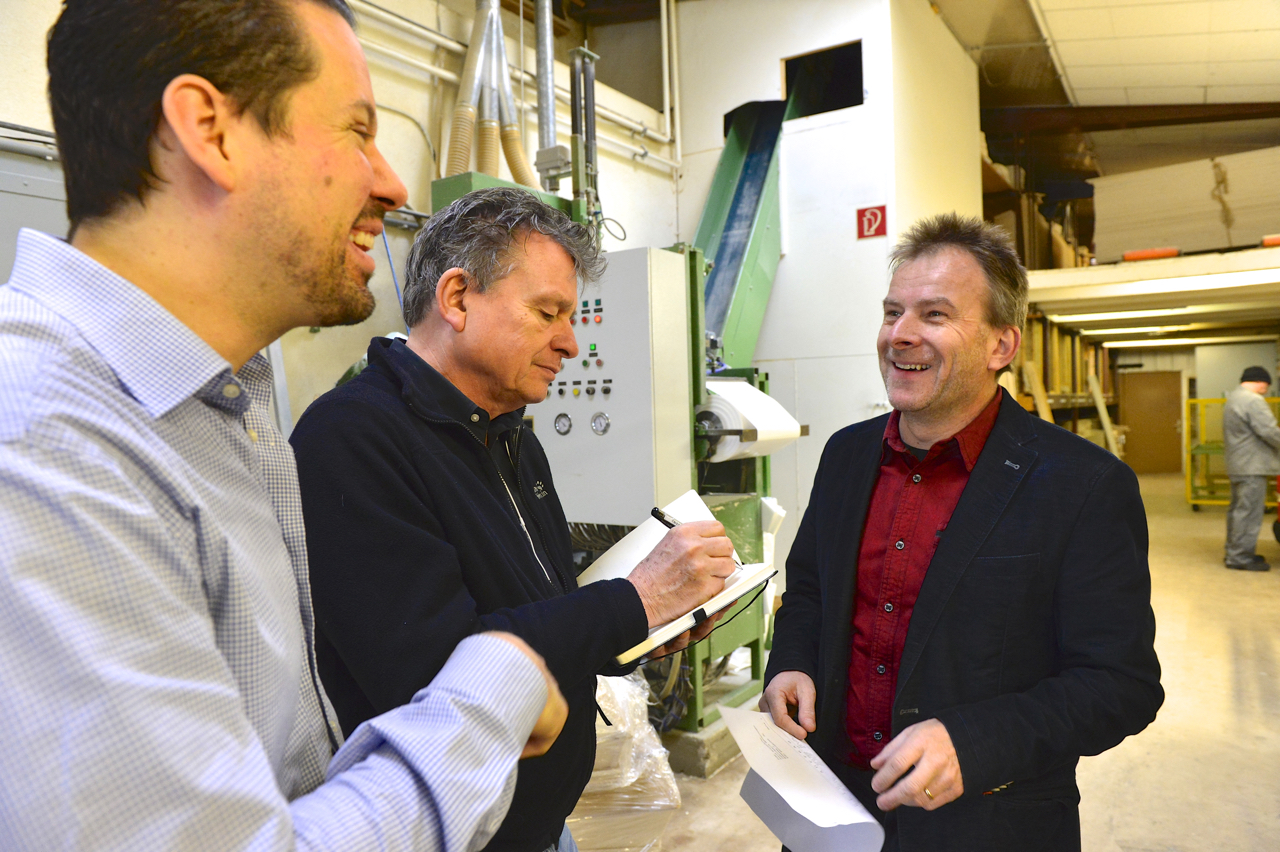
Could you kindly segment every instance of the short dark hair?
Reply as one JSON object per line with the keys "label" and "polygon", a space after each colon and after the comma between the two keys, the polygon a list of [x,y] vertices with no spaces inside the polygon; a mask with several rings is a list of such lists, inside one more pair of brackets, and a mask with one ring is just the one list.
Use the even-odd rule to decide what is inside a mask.
{"label": "short dark hair", "polygon": [[[108,216],[131,196],[141,201],[159,184],[150,155],[150,143],[160,121],[162,93],[172,79],[187,72],[204,78],[226,95],[241,113],[248,111],[270,137],[287,130],[287,96],[294,87],[318,75],[318,62],[294,12],[294,0],[64,0],[61,14],[47,36],[50,105],[65,177],[68,215],[73,230],[82,221]],[[354,27],[355,18],[345,0],[307,0],[335,11]]]}
{"label": "short dark hair", "polygon": [[469,275],[477,291],[481,292],[510,273],[512,268],[511,248],[515,240],[531,233],[540,233],[560,245],[572,260],[580,282],[595,281],[603,272],[606,262],[600,253],[594,230],[571,220],[564,212],[545,203],[528,191],[502,187],[474,191],[455,201],[432,216],[416,236],[407,260],[403,298],[403,309],[406,325],[412,328],[424,319],[434,303],[437,283],[446,270],[459,267]]}
{"label": "short dark hair", "polygon": [[1021,263],[1010,239],[1001,227],[973,217],[963,217],[953,212],[920,220],[909,229],[890,253],[890,271],[895,271],[904,264],[948,247],[953,247],[968,252],[984,271],[989,287],[987,321],[994,328],[1012,327],[1023,330],[1027,318],[1029,295],[1027,272]]}

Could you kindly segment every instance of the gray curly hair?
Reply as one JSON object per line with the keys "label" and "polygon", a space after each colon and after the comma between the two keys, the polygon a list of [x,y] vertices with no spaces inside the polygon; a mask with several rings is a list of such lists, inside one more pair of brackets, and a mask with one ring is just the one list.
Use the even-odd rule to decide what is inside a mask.
{"label": "gray curly hair", "polygon": [[573,261],[579,281],[585,283],[598,280],[606,265],[592,229],[571,220],[561,211],[544,203],[531,193],[520,189],[502,187],[477,190],[458,199],[432,216],[416,236],[407,260],[403,299],[403,312],[406,325],[412,329],[429,314],[435,299],[437,283],[448,269],[464,269],[477,291],[481,292],[508,275],[514,267],[512,248],[516,241],[531,233],[543,234],[561,246]]}

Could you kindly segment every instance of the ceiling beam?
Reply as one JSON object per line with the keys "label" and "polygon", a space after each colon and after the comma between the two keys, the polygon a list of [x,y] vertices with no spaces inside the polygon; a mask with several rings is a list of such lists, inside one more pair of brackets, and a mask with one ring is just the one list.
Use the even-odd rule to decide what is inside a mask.
{"label": "ceiling beam", "polygon": [[1280,117],[1280,102],[1255,103],[1118,106],[1008,107],[981,110],[981,127],[987,135],[1004,136],[1060,135],[1137,128],[1273,118]]}

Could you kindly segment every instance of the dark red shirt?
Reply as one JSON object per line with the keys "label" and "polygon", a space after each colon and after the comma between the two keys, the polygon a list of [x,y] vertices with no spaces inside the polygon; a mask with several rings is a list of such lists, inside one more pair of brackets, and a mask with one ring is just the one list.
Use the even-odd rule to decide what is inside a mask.
{"label": "dark red shirt", "polygon": [[933,445],[920,460],[905,445],[899,432],[899,411],[892,412],[886,427],[879,474],[870,503],[858,556],[856,597],[852,615],[852,649],[848,672],[846,731],[849,744],[849,763],[864,770],[891,738],[892,714],[898,670],[913,608],[938,542],[957,505],[977,459],[990,434],[998,414],[1002,393],[998,391],[994,399],[973,421],[953,437]]}

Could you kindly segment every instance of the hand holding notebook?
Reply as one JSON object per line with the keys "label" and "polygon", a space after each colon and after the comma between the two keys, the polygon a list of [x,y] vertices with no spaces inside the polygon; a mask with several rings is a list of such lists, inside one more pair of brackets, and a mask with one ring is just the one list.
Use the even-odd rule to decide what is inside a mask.
{"label": "hand holding notebook", "polygon": [[[616,657],[618,663],[625,664],[669,642],[762,585],[775,573],[770,566],[756,565],[729,568],[727,556],[738,562],[730,547],[722,555],[713,545],[706,549],[711,559],[672,558],[673,553],[689,543],[681,539],[697,538],[711,531],[696,522],[714,520],[710,511],[696,492],[690,491],[663,508],[669,523],[660,522],[655,516],[647,519],[604,554],[578,578],[580,586],[606,579],[626,577],[636,584],[650,616],[650,632],[645,641]],[[708,576],[707,565],[713,566],[714,576]],[[687,576],[690,571],[701,571],[697,577]],[[669,536],[669,528],[673,523],[676,528]],[[722,573],[728,573],[721,588]]]}

